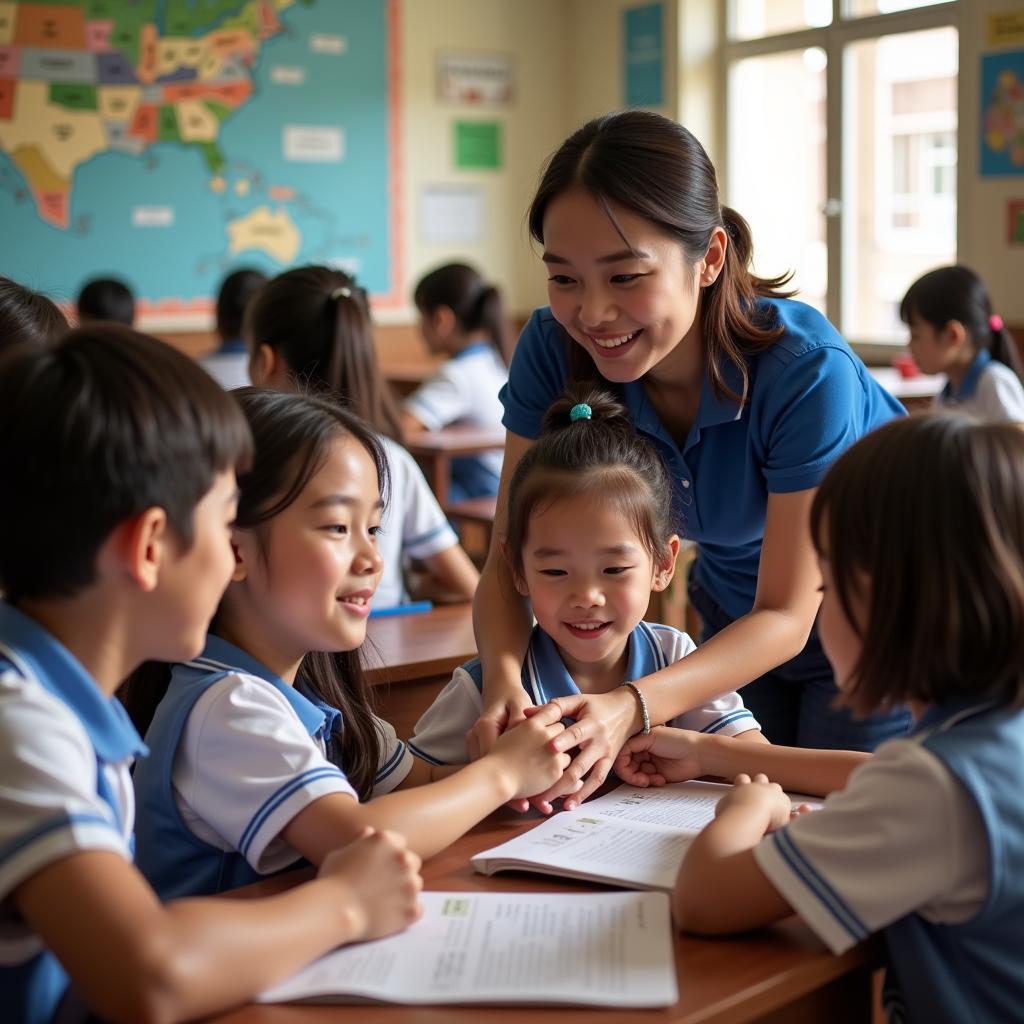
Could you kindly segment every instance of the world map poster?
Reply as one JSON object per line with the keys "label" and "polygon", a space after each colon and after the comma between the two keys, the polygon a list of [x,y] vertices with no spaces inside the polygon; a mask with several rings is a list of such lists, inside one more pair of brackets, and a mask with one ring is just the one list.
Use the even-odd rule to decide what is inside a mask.
{"label": "world map poster", "polygon": [[394,63],[396,0],[85,0],[57,3],[0,1],[0,273],[63,300],[72,299],[88,276],[116,275],[138,295],[141,320],[182,321],[208,316],[216,286],[227,272],[244,264],[272,274],[301,263],[328,263],[352,271],[380,301],[395,300],[396,105]]}

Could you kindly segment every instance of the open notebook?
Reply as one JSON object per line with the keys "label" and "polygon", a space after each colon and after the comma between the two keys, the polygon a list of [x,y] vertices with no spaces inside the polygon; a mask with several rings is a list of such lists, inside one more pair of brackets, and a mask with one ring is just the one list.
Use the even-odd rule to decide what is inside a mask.
{"label": "open notebook", "polygon": [[574,1005],[647,1008],[673,1005],[678,998],[668,897],[657,893],[515,893],[423,892],[424,917],[401,934],[336,950],[260,996],[261,1002],[386,1002],[410,1004]]}
{"label": "open notebook", "polygon": [[[691,841],[713,818],[716,803],[732,787],[723,783],[687,782],[643,789],[625,785],[571,812],[560,812],[514,839],[475,855],[470,862],[478,872],[489,875],[504,870],[521,870],[586,880],[626,888],[671,891],[682,860]],[[795,805],[821,806],[807,799],[792,798]]]}

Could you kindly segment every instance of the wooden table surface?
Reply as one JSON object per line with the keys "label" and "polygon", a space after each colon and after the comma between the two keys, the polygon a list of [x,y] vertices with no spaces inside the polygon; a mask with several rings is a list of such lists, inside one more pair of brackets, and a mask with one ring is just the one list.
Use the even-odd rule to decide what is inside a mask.
{"label": "wooden table surface", "polygon": [[[880,944],[861,945],[839,957],[832,956],[806,926],[793,917],[772,927],[740,938],[709,940],[678,936],[674,940],[680,1000],[672,1007],[660,1010],[388,1006],[248,1006],[217,1019],[224,1024],[297,1024],[304,1021],[344,1024],[518,1024],[560,1024],[597,1018],[612,1024],[744,1024],[755,1021],[764,1024],[869,1024],[871,1017],[871,972],[881,964]],[[503,810],[492,816],[424,866],[425,887],[432,890],[562,892],[595,890],[595,885],[514,872],[487,877],[473,873],[467,858],[531,827],[536,822]],[[256,895],[279,891],[295,881],[283,876],[248,887],[245,894]]]}
{"label": "wooden table surface", "polygon": [[473,631],[471,602],[437,606],[427,612],[368,619],[367,676],[371,683],[391,682],[395,683],[451,674],[454,668],[476,655],[477,649]]}
{"label": "wooden table surface", "polygon": [[420,431],[406,435],[405,446],[421,465],[439,503],[444,508],[447,503],[452,459],[461,456],[470,456],[504,449],[505,429],[454,425],[439,431]]}

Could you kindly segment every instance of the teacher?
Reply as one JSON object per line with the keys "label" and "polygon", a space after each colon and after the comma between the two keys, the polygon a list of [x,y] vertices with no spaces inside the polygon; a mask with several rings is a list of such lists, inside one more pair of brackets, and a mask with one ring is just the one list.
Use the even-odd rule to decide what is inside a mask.
{"label": "teacher", "polygon": [[[822,583],[809,533],[808,514],[816,486],[834,460],[859,438],[903,411],[874,380],[825,316],[781,291],[790,276],[765,280],[750,273],[752,242],[745,219],[719,202],[715,171],[701,144],[681,125],[652,112],[628,111],[596,118],[571,135],[551,158],[529,210],[530,235],[543,247],[550,305],[534,312],[518,342],[502,396],[507,437],[492,547],[475,597],[474,622],[484,673],[484,711],[470,735],[471,750],[482,754],[502,730],[519,720],[530,701],[519,679],[531,625],[529,609],[517,594],[501,549],[508,482],[517,463],[540,433],[542,415],[569,380],[596,379],[617,391],[635,425],[659,450],[672,480],[680,535],[698,543],[698,557],[691,574],[690,597],[703,621],[702,645],[691,656],[638,681],[651,725],[662,723],[684,710],[737,687],[772,743],[867,750],[910,727],[904,711],[860,720],[834,705],[837,689],[813,627]],[[562,747],[581,747],[561,782],[546,798],[569,793],[563,806],[574,807],[604,780],[622,743],[644,725],[640,695],[627,688],[562,701],[577,723],[560,738]]]}

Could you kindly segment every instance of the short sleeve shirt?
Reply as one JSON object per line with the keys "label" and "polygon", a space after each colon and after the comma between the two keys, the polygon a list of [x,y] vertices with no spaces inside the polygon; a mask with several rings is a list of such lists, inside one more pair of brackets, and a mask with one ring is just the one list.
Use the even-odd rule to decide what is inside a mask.
{"label": "short sleeve shirt", "polygon": [[985,422],[1024,422],[1024,385],[1011,368],[993,359],[988,351],[983,349],[979,351],[957,389],[948,383],[936,400],[938,406],[965,413]]}
{"label": "short sleeve shirt", "polygon": [[[212,637],[203,657],[175,671],[223,671],[224,661],[208,661],[212,650],[236,665],[232,670],[203,693],[192,708],[175,754],[172,776],[174,800],[184,823],[194,835],[217,849],[239,851],[255,871],[267,875],[298,860],[298,854],[284,843],[279,834],[300,811],[325,794],[340,793],[357,798],[336,758],[331,738],[342,725],[338,711],[318,699],[300,683],[293,689],[235,647]],[[392,790],[405,778],[412,764],[411,754],[388,723],[374,719],[381,741],[381,755],[373,792],[374,797]]]}
{"label": "short sleeve shirt", "polygon": [[[696,419],[681,449],[672,438],[647,398],[642,379],[622,385],[621,396],[637,429],[657,447],[672,481],[678,532],[700,546],[695,577],[732,619],[747,613],[753,605],[769,494],[801,491],[817,486],[832,463],[852,443],[886,421],[903,414],[902,406],[870,377],[861,361],[822,314],[805,304],[785,299],[760,299],[757,306],[767,322],[777,322],[784,331],[770,347],[746,357],[749,380],[748,402],[744,405],[717,396],[706,377]],[[573,344],[547,307],[534,312],[519,341],[502,394],[506,429],[530,440],[539,436],[544,412],[565,387],[568,377],[568,345]],[[726,365],[722,371],[734,391],[742,384],[734,366]]]}
{"label": "short sleeve shirt", "polygon": [[[482,671],[479,659],[474,659],[455,670],[452,679],[417,723],[408,745],[415,755],[433,764],[466,764],[469,760],[465,735],[482,713]],[[666,625],[641,622],[629,637],[625,681],[635,681],[681,659],[696,649],[689,635]],[[555,644],[539,627],[534,627],[521,677],[523,685],[535,705],[541,705],[556,697],[574,695],[580,692],[567,670]],[[668,723],[674,727],[733,736],[760,727],[737,692],[729,692],[683,713]]]}
{"label": "short sleeve shirt", "polygon": [[416,462],[407,450],[390,438],[381,437],[390,470],[390,497],[382,519],[377,545],[383,561],[383,573],[373,600],[374,607],[387,608],[405,603],[409,599],[404,582],[404,563],[407,558],[427,558],[458,544],[458,539]]}
{"label": "short sleeve shirt", "polygon": [[800,816],[778,832],[768,835],[753,849],[756,862],[776,889],[836,955],[913,911],[933,923],[962,923],[972,917],[982,908],[988,889],[988,859],[985,832],[978,809],[968,792],[936,755],[921,745],[922,733],[882,743],[871,758],[854,771],[845,789],[828,797],[821,810]]}

